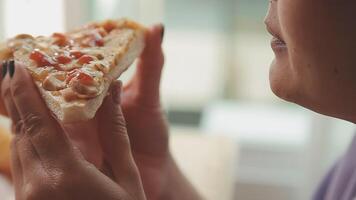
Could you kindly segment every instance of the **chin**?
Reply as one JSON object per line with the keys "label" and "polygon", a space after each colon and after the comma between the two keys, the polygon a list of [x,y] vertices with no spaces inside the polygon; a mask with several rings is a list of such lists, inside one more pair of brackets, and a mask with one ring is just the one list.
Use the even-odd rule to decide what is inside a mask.
{"label": "chin", "polygon": [[275,59],[272,63],[270,67],[269,79],[270,81],[270,87],[273,93],[278,97],[284,100],[291,102],[296,103],[297,92],[295,85],[296,85],[290,69],[288,64],[283,64],[279,62]]}
{"label": "chin", "polygon": [[[270,81],[270,87],[273,93],[278,97],[288,102],[293,103],[315,112],[324,115],[348,121],[356,124],[356,114],[349,108],[353,106],[345,106],[339,103],[342,102],[346,103],[344,99],[333,100],[325,94],[317,93],[314,95],[308,95],[305,89],[303,91],[303,81],[294,76],[291,70],[288,70],[288,67],[282,67],[287,65],[279,66],[275,60],[271,65],[269,77]],[[353,104],[350,101],[348,104],[349,105]],[[316,88],[312,91],[318,91]]]}

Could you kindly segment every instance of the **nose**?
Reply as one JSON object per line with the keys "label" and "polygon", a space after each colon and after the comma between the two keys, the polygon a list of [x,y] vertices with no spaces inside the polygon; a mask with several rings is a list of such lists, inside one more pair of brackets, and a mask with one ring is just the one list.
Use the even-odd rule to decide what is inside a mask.
{"label": "nose", "polygon": [[277,5],[277,1],[279,0],[271,0],[269,4],[269,6],[267,14],[264,20],[264,22],[266,26],[267,31],[274,37],[280,39],[278,40],[284,41],[283,36],[280,25],[279,20]]}
{"label": "nose", "polygon": [[264,23],[267,27],[269,25],[273,18],[276,18],[276,3],[274,3],[278,0],[269,0],[269,3],[266,15],[264,19]]}

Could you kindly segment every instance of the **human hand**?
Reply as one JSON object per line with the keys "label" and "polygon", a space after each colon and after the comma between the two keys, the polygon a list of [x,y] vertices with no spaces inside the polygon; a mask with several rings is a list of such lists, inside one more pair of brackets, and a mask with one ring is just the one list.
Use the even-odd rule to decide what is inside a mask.
{"label": "human hand", "polygon": [[127,134],[124,119],[119,106],[119,88],[118,84],[111,89],[111,94],[105,100],[97,115],[101,120],[105,114],[105,121],[98,120],[97,128],[100,133],[99,140],[102,147],[104,159],[110,176],[105,175],[83,157],[82,153],[71,143],[60,124],[53,118],[40,96],[30,76],[24,67],[17,65],[14,73],[14,66],[12,62],[12,68],[8,74],[13,74],[13,79],[8,75],[2,81],[2,96],[7,110],[14,124],[14,138],[12,142],[11,152],[14,188],[15,186],[16,199],[34,199],[38,200],[57,199],[63,200],[92,199],[139,200],[144,200],[145,196],[137,168],[131,153],[130,144]]}
{"label": "human hand", "polygon": [[[147,30],[146,39],[146,47],[139,61],[136,74],[129,84],[125,86],[122,100],[123,110],[129,122],[128,124],[135,157],[142,169],[142,175],[150,178],[145,179],[147,183],[150,193],[159,193],[157,185],[163,185],[163,181],[151,179],[152,174],[155,174],[154,178],[161,179],[161,166],[165,164],[168,156],[168,127],[160,105],[159,94],[159,86],[164,59],[161,47],[162,39],[164,33],[163,26],[157,25]],[[66,134],[75,147],[79,148],[85,159],[96,166],[99,169],[103,170],[105,166],[103,155],[103,150],[99,142],[100,133],[97,128],[98,121],[105,121],[108,116],[100,115],[89,121],[71,124],[62,124],[62,128],[64,129]],[[3,100],[0,98],[0,114],[7,116],[7,111],[3,105]],[[153,184],[154,190],[151,186],[150,181],[160,184]],[[149,155],[149,160],[146,159],[146,155]],[[144,135],[142,131],[148,131]],[[120,92],[118,88],[116,92]]]}
{"label": "human hand", "polygon": [[[146,163],[143,158],[147,153],[151,158],[155,158],[154,171],[162,169],[157,168],[157,162],[161,163],[165,163],[168,155],[168,128],[165,117],[162,111],[160,103],[159,90],[162,69],[164,61],[161,45],[164,32],[162,25],[157,25],[148,29],[146,35],[146,47],[138,62],[136,74],[128,84],[123,88],[122,103],[122,107],[127,124],[129,135],[132,145],[134,156],[137,161],[138,166],[146,166],[141,168],[142,175],[145,176],[147,173],[152,174],[153,172],[147,168],[148,164],[152,166],[151,160]],[[73,144],[79,148],[87,160],[99,168],[104,168],[103,158],[101,146],[98,142],[98,138],[101,133],[97,131],[96,126],[98,120],[105,121],[106,115],[101,120],[99,115],[95,119],[85,122],[63,125],[66,132]],[[162,181],[146,179],[150,189],[152,184],[147,181],[150,180],[156,183]],[[157,191],[152,193],[158,193]]]}
{"label": "human hand", "polygon": [[[147,30],[146,41],[146,47],[139,60],[136,73],[130,82],[124,88],[122,99],[122,107],[126,121],[133,155],[139,169],[144,186],[147,198],[151,200],[166,199],[200,199],[199,195],[185,178],[178,168],[169,151],[169,130],[160,102],[160,96],[159,92],[161,76],[164,60],[161,44],[162,43],[164,31],[162,25],[157,25]],[[70,139],[71,143],[80,150],[85,159],[110,176],[107,172],[107,166],[105,163],[105,151],[100,143],[101,132],[97,127],[98,122],[107,122],[108,114],[115,116],[115,112],[109,112],[104,114],[98,115],[94,119],[87,122],[72,124],[64,126],[65,132]],[[120,88],[116,87],[113,92],[120,93]],[[118,109],[117,106],[112,106],[108,110]]]}
{"label": "human hand", "polygon": [[174,200],[178,199],[193,200],[198,200],[202,198],[181,172],[174,160],[169,150],[169,129],[166,117],[163,111],[160,101],[160,83],[164,60],[162,45],[164,33],[164,27],[161,25],[152,26],[147,32],[146,39],[146,47],[138,62],[136,73],[130,82],[124,88],[122,98],[122,108],[125,117],[133,155],[139,169],[147,198],[151,200]]}
{"label": "human hand", "polygon": [[[161,45],[164,28],[159,24],[147,30],[146,37],[146,47],[143,53],[139,59],[135,75],[129,83],[124,86],[121,100],[121,104],[127,125],[133,155],[141,174],[146,194],[149,199],[155,200],[164,192],[168,177],[168,163],[172,161],[170,155],[168,141],[169,136],[168,131],[168,127],[165,116],[161,107],[159,91],[161,75],[164,61]],[[106,168],[104,167],[102,151],[97,139],[101,133],[96,130],[97,120],[105,121],[107,117],[103,115],[98,117],[88,122],[78,123],[65,126],[66,132],[69,136],[71,140],[83,153],[88,161],[95,164],[100,169]]]}
{"label": "human hand", "polygon": [[167,164],[170,160],[169,145],[169,130],[166,118],[163,112],[160,101],[160,86],[161,74],[164,62],[164,58],[161,45],[163,40],[164,32],[164,27],[161,25],[156,25],[147,30],[146,37],[146,46],[144,51],[139,59],[135,75],[128,84],[124,86],[122,98],[122,108],[127,123],[127,127],[130,139],[133,155],[139,169],[143,182],[146,193],[148,199],[158,199],[165,187],[167,180]]}

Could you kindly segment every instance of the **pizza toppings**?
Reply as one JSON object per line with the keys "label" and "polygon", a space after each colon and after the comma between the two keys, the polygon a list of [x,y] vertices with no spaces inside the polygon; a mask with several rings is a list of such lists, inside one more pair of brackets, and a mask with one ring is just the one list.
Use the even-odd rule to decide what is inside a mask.
{"label": "pizza toppings", "polygon": [[60,33],[55,33],[51,36],[55,39],[54,40],[53,44],[63,47],[69,45],[67,44],[71,44],[70,43],[68,39],[64,34]]}
{"label": "pizza toppings", "polygon": [[74,91],[73,92],[72,88],[67,88],[60,91],[60,92],[62,95],[64,99],[64,100],[68,102],[73,101],[78,99],[78,97]]}
{"label": "pizza toppings", "polygon": [[110,20],[107,21],[102,25],[104,29],[108,32],[110,32],[114,29],[118,27],[117,26],[115,22]]}
{"label": "pizza toppings", "polygon": [[88,55],[84,55],[82,56],[78,59],[77,63],[81,65],[87,64],[94,60],[95,59],[91,56]]}
{"label": "pizza toppings", "polygon": [[[7,45],[9,48],[9,50],[15,51],[21,48],[28,48],[28,43],[32,43],[30,42],[33,41],[34,38],[30,35],[26,34],[22,34],[18,35],[14,38],[10,39],[7,41]],[[11,53],[10,51],[9,53]]]}
{"label": "pizza toppings", "polygon": [[105,42],[103,37],[104,37],[108,34],[105,29],[100,27],[94,28],[95,27],[90,27],[84,31],[71,35],[72,37],[73,42],[72,46],[87,47],[100,47],[104,46]]}
{"label": "pizza toppings", "polygon": [[52,74],[51,74],[47,76],[44,80],[42,84],[43,88],[48,91],[58,91],[62,89],[66,88],[66,84],[65,81],[66,77],[66,73],[64,72],[57,72]]}
{"label": "pizza toppings", "polygon": [[70,50],[69,52],[71,56],[77,59],[83,56],[84,55],[81,51],[77,50]]}
{"label": "pizza toppings", "polygon": [[79,70],[75,70],[75,71],[71,76],[69,82],[69,86],[72,90],[72,91],[76,93],[78,97],[83,98],[92,98],[98,96],[102,91],[99,82],[95,81],[93,77],[88,74],[84,72]]}
{"label": "pizza toppings", "polygon": [[91,76],[87,74],[82,72],[83,73],[79,73],[77,77],[77,78],[82,85],[89,86],[94,85],[94,80]]}
{"label": "pizza toppings", "polygon": [[68,73],[68,75],[66,79],[66,82],[69,83],[73,80],[71,79],[75,79],[79,80],[80,83],[84,85],[88,85],[89,86],[94,84],[94,78],[90,75],[89,74],[77,69]]}
{"label": "pizza toppings", "polygon": [[75,94],[80,98],[92,98],[98,96],[102,91],[101,85],[101,81],[103,78],[103,73],[94,70],[89,68],[82,68],[80,69],[75,69],[68,73],[65,81]]}
{"label": "pizza toppings", "polygon": [[79,98],[85,99],[89,98],[93,98],[99,95],[102,91],[101,87],[99,86],[93,86],[95,85],[90,86],[82,84],[80,81],[73,79],[70,84],[71,89],[76,93]]}
{"label": "pizza toppings", "polygon": [[106,34],[105,30],[101,29],[101,32],[99,29],[95,29],[97,30],[94,30],[91,37],[93,38],[95,44],[94,45],[94,46],[98,46],[99,47],[104,46],[104,40],[103,38]]}
{"label": "pizza toppings", "polygon": [[67,64],[71,62],[72,62],[72,58],[68,56],[64,55],[59,55],[55,57],[55,60],[60,64]]}
{"label": "pizza toppings", "polygon": [[95,39],[95,45],[98,46],[104,46],[104,41],[101,37],[100,39]]}
{"label": "pizza toppings", "polygon": [[29,68],[30,71],[32,76],[36,81],[43,82],[46,77],[48,76],[51,71],[54,71],[54,68],[52,67],[49,67],[45,68]]}
{"label": "pizza toppings", "polygon": [[38,49],[34,49],[30,55],[30,59],[36,62],[38,67],[52,66],[56,66],[57,63],[50,57],[43,52]]}
{"label": "pizza toppings", "polygon": [[110,64],[109,62],[104,60],[99,60],[101,61],[97,61],[92,63],[95,68],[100,71],[104,73],[109,73],[110,69]]}
{"label": "pizza toppings", "polygon": [[95,63],[91,64],[92,61],[99,62],[97,57],[90,55],[86,55],[79,51],[71,51],[55,53],[55,56],[50,56],[44,52],[36,49],[30,54],[30,59],[34,61],[37,65],[37,68],[32,68],[30,69],[35,80],[41,82],[44,89],[48,91],[58,91],[65,90],[64,94],[66,94],[65,99],[69,101],[76,99],[82,99],[93,98],[101,94],[102,90],[100,87],[100,83],[103,78],[103,72],[100,70],[106,67],[97,68]]}
{"label": "pizza toppings", "polygon": [[28,34],[21,34],[17,35],[14,39],[21,39],[19,40],[26,39],[34,39],[33,36],[32,36]]}
{"label": "pizza toppings", "polygon": [[[108,60],[112,59],[103,48],[108,37],[110,37],[109,33],[116,30],[117,26],[112,20],[105,23],[88,27],[87,29],[69,34],[55,33],[50,37],[40,37],[34,38],[29,35],[19,35],[12,43],[13,47],[20,46],[29,54],[29,58],[34,62],[34,66],[29,69],[32,75],[37,82],[41,83],[42,88],[48,91],[53,95],[58,96],[62,95],[65,100],[69,101],[94,98],[103,92],[104,74],[109,73],[112,66]],[[20,41],[25,39],[26,42]]]}

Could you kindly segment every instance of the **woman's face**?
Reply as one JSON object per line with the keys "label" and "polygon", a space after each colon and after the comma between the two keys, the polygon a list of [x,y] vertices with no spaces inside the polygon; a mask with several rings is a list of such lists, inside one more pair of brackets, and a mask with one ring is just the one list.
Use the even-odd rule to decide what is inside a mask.
{"label": "woman's face", "polygon": [[272,41],[272,47],[276,56],[271,66],[270,75],[271,88],[276,95],[286,100],[296,103],[320,113],[356,122],[356,0],[271,0],[269,11],[265,20],[269,31],[275,37]]}

